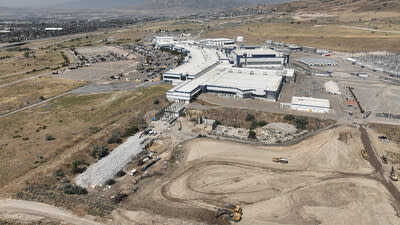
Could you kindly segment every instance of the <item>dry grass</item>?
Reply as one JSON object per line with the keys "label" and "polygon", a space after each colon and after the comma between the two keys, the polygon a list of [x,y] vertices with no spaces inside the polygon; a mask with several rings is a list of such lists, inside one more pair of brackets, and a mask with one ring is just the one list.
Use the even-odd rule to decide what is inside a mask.
{"label": "dry grass", "polygon": [[400,126],[396,125],[382,124],[378,124],[372,123],[374,124],[370,124],[369,127],[375,130],[376,130],[377,133],[382,133],[386,135],[389,140],[398,143],[400,143]]}
{"label": "dry grass", "polygon": [[[171,86],[167,85],[160,85],[154,87],[133,91],[102,94],[84,95],[79,96],[71,95],[60,98],[42,107],[37,107],[31,110],[23,111],[0,120],[0,164],[0,187],[37,168],[35,171],[41,171],[41,168],[48,166],[58,157],[65,154],[70,155],[58,163],[56,168],[66,168],[71,165],[72,160],[79,158],[86,159],[94,144],[98,142],[104,143],[110,134],[118,131],[122,132],[124,128],[137,124],[147,117],[148,112],[152,112],[166,105],[165,92]],[[46,134],[50,134],[56,138],[52,141],[45,141]],[[159,105],[154,105],[153,101],[157,98],[161,101]],[[47,171],[47,174],[51,174],[55,171]],[[15,187],[7,191],[14,191]]]}
{"label": "dry grass", "polygon": [[42,70],[45,68],[56,67],[61,65],[64,61],[60,51],[56,50],[57,51],[51,50],[38,50],[36,51],[30,51],[29,55],[28,57],[20,56],[19,55],[24,53],[19,53],[18,52],[18,56],[5,61],[5,62],[0,63],[0,77],[2,78],[7,77],[14,74],[30,72],[34,70]]}
{"label": "dry grass", "polygon": [[388,49],[389,50],[400,50],[400,34],[365,31],[344,27],[340,25],[328,25],[316,26],[312,24],[301,24],[257,22],[248,24],[233,24],[213,27],[210,31],[205,32],[201,37],[229,37],[233,38],[238,35],[244,36],[249,44],[262,44],[268,39],[303,45],[342,51],[362,51]]}
{"label": "dry grass", "polygon": [[[229,108],[215,108],[217,109],[199,110],[188,110],[188,119],[192,120],[197,118],[202,115],[208,118],[217,120],[220,123],[224,125],[233,127],[250,128],[255,121],[257,125],[262,121],[267,123],[276,122],[284,122],[296,125],[295,119],[303,118],[307,121],[306,130],[315,130],[320,128],[335,123],[331,120],[323,120],[315,118],[302,117],[298,116],[293,116],[293,119],[286,119],[285,115],[276,113],[272,113],[264,112],[249,110],[245,110]],[[254,120],[248,120],[247,118],[249,114],[254,116]]]}
{"label": "dry grass", "polygon": [[0,89],[0,115],[28,105],[41,101],[40,97],[46,99],[60,94],[83,85],[87,83],[86,82],[74,80],[60,79],[49,77],[43,77],[39,78],[30,79],[10,86],[4,87]]}

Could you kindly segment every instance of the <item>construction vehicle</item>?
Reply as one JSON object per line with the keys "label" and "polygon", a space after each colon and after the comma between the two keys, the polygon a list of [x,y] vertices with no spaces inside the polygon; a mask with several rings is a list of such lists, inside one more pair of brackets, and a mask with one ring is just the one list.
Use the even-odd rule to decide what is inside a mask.
{"label": "construction vehicle", "polygon": [[369,156],[366,150],[362,149],[361,151],[361,155],[363,159],[368,160],[369,158]]}
{"label": "construction vehicle", "polygon": [[398,178],[395,173],[395,172],[393,165],[390,173],[390,176],[389,176],[392,181],[398,181]]}
{"label": "construction vehicle", "polygon": [[288,159],[286,158],[280,157],[276,157],[272,159],[272,161],[278,163],[287,164],[288,163]]}
{"label": "construction vehicle", "polygon": [[241,220],[243,213],[242,208],[238,205],[227,204],[223,207],[225,208],[218,208],[216,213],[215,218],[219,218],[221,216],[226,214],[227,215],[235,222],[239,222]]}
{"label": "construction vehicle", "polygon": [[387,160],[388,159],[384,156],[381,157],[383,163],[386,164],[388,164]]}

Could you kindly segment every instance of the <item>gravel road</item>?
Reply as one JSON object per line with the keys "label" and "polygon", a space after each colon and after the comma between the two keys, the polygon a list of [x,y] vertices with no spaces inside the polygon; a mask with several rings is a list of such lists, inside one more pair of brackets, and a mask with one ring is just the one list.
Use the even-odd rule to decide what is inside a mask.
{"label": "gravel road", "polygon": [[82,174],[75,178],[75,183],[80,186],[85,188],[92,187],[100,186],[104,185],[107,180],[113,178],[117,172],[121,170],[141,152],[143,151],[144,147],[141,143],[147,136],[140,138],[140,133],[138,133],[134,136],[130,137],[127,141],[120,145],[110,153],[110,154],[91,166]]}

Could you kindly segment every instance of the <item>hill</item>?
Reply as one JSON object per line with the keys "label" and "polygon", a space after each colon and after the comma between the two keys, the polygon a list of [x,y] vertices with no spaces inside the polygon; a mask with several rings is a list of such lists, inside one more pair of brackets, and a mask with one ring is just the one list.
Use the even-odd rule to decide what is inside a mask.
{"label": "hill", "polygon": [[[114,1],[106,0],[70,0],[59,3],[49,4],[45,6],[49,8],[64,9],[97,9],[118,8],[141,9],[172,9],[176,8],[197,10],[202,9],[229,9],[237,7],[245,7],[254,6],[260,4],[274,4],[283,2],[292,1],[293,0],[112,0]],[[42,7],[44,6],[36,5]]]}
{"label": "hill", "polygon": [[287,3],[278,4],[267,6],[268,8],[283,12],[320,12],[324,13],[331,12],[358,12],[356,13],[365,12],[400,12],[400,0],[301,0],[298,1]]}

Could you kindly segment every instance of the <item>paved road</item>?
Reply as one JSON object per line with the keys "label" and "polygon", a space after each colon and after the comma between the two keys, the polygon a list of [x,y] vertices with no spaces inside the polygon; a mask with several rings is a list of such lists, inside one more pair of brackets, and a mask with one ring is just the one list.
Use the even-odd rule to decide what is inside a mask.
{"label": "paved road", "polygon": [[158,81],[154,82],[150,81],[149,82],[143,83],[139,85],[137,85],[132,82],[126,83],[112,84],[106,85],[94,84],[90,84],[71,90],[61,94],[36,103],[16,110],[2,115],[0,115],[0,119],[1,119],[19,112],[28,109],[38,106],[51,101],[69,94],[84,94],[101,93],[117,91],[126,90],[131,90],[137,88],[144,88],[160,84],[162,83],[162,81]]}
{"label": "paved road", "polygon": [[393,205],[396,209],[399,214],[400,212],[400,191],[396,188],[392,182],[392,181],[385,179],[385,177],[389,176],[389,174],[385,174],[382,164],[382,163],[379,157],[371,145],[371,143],[368,134],[366,130],[363,126],[360,126],[361,140],[366,151],[368,152],[369,156],[369,162],[374,169],[376,170],[378,177],[382,184],[386,187],[389,192],[393,197]]}
{"label": "paved road", "polygon": [[29,109],[48,102],[61,97],[69,94],[73,92],[75,90],[72,90],[64,93],[47,99],[37,103],[24,107],[8,113],[1,115],[0,114],[0,119],[1,119],[14,114],[24,110]]}

